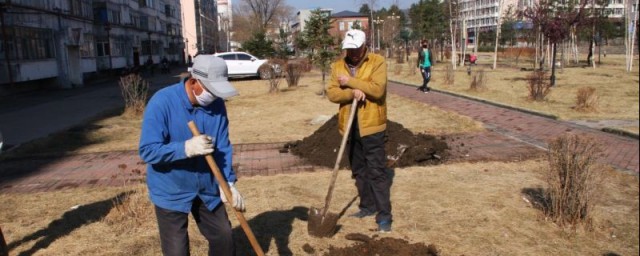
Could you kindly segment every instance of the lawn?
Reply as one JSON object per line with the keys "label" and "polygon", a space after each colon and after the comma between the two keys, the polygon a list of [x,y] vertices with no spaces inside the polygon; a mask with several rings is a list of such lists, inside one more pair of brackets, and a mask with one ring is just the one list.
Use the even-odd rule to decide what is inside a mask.
{"label": "lawn", "polygon": [[[545,187],[543,172],[548,164],[543,158],[521,162],[447,163],[436,166],[397,168],[392,189],[394,232],[380,236],[402,239],[412,243],[434,244],[445,255],[621,255],[639,255],[639,201],[638,176],[603,168],[606,175],[594,208],[590,226],[579,226],[576,230],[562,228],[545,219],[543,214],[523,199],[525,190]],[[79,188],[43,193],[0,195],[0,225],[13,255],[160,255],[160,246],[153,212],[144,185],[131,184],[121,188]],[[323,255],[331,247],[347,247],[357,242],[345,239],[349,233],[359,233],[371,236],[376,234],[374,220],[343,217],[339,221],[340,231],[331,238],[313,238],[306,233],[305,208],[322,206],[331,174],[328,170],[290,175],[242,177],[237,186],[245,197],[248,209],[245,215],[267,255]],[[320,116],[330,116],[336,113],[338,107],[318,94],[323,86],[318,75],[308,75],[297,88],[282,88],[278,94],[269,94],[266,81],[233,80],[241,94],[227,102],[232,143],[281,142],[305,138],[321,125],[310,122]],[[50,152],[83,153],[116,150],[135,150],[139,134],[139,119],[125,117],[115,113],[88,124],[38,142],[31,147],[50,148]],[[482,131],[482,125],[470,118],[395,96],[389,95],[389,118],[413,131],[444,135]],[[331,211],[353,213],[356,207],[350,204],[357,194],[348,170],[342,170],[338,178]],[[192,255],[206,255],[207,246],[192,220],[190,227]],[[234,228],[239,255],[250,255],[251,249],[234,216],[230,212],[230,219]],[[67,148],[55,142],[73,135],[84,142]],[[36,157],[30,150],[11,152],[22,157]],[[309,254],[303,249],[310,247],[316,252]]]}
{"label": "lawn", "polygon": [[[639,106],[639,91],[638,60],[634,64],[634,69],[631,73],[624,70],[624,56],[618,55],[607,55],[595,69],[582,63],[578,65],[558,69],[556,75],[557,83],[544,101],[537,102],[529,100],[528,84],[526,78],[531,72],[532,65],[530,60],[520,58],[518,66],[513,59],[501,59],[496,70],[491,69],[493,61],[492,54],[486,53],[479,53],[478,65],[471,66],[471,75],[466,74],[468,66],[456,68],[454,84],[448,85],[444,83],[445,66],[450,63],[437,63],[433,69],[433,81],[429,84],[435,89],[506,105],[538,112],[556,117],[563,120],[626,120],[631,124],[612,127],[638,134]],[[415,64],[396,64],[395,60],[389,59],[389,79],[409,84],[419,85],[422,81],[420,74],[415,71]],[[599,98],[597,110],[588,112],[575,111],[576,101],[576,95],[579,88],[588,87],[594,87]],[[474,75],[481,70],[485,73],[487,90],[477,91],[470,90],[470,84]],[[410,58],[409,63],[415,63],[415,55]],[[530,71],[521,71],[522,67]]]}

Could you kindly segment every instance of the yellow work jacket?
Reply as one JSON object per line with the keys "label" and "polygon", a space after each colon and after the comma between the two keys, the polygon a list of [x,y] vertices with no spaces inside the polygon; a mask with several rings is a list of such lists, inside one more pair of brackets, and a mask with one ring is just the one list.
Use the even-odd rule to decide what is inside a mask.
{"label": "yellow work jacket", "polygon": [[366,55],[357,68],[355,76],[351,76],[346,85],[341,86],[338,81],[338,76],[342,74],[350,76],[350,72],[344,58],[333,63],[332,67],[331,78],[327,90],[327,94],[330,101],[340,104],[339,109],[338,118],[339,130],[340,134],[344,134],[346,127],[353,98],[353,89],[358,89],[362,91],[366,94],[366,100],[359,103],[357,110],[357,119],[360,135],[361,137],[384,131],[386,127],[387,116],[386,101],[387,69],[385,59],[380,55],[372,53],[366,53]]}

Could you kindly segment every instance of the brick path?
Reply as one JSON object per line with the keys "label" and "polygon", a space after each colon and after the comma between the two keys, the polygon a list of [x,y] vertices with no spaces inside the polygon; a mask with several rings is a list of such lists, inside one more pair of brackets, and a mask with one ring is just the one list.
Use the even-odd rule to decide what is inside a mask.
{"label": "brick path", "polygon": [[547,141],[565,132],[569,132],[594,138],[602,146],[604,153],[601,162],[609,164],[619,169],[639,173],[639,140],[608,133],[571,123],[556,120],[515,110],[500,107],[442,93],[434,92],[428,94],[418,93],[415,87],[392,83],[389,87],[389,92],[435,106],[445,110],[456,112],[470,117],[485,124],[485,127],[489,130],[541,148],[546,148]]}
{"label": "brick path", "polygon": [[[484,123],[488,131],[469,134],[451,136],[445,139],[457,154],[453,161],[519,161],[542,156],[548,139],[568,131],[593,137],[604,146],[605,153],[601,161],[623,170],[638,173],[638,140],[606,133],[586,127],[503,108],[437,92],[426,94],[418,93],[414,87],[394,83],[390,83],[389,92],[447,110],[457,112]],[[90,154],[53,157],[31,157],[27,159],[17,159],[0,162],[0,193],[11,192],[34,192],[84,186],[116,186],[139,181],[145,168],[135,151]],[[279,152],[285,142],[278,143],[235,145],[234,167],[239,177],[315,171],[316,167],[307,164],[299,158],[287,152]]]}

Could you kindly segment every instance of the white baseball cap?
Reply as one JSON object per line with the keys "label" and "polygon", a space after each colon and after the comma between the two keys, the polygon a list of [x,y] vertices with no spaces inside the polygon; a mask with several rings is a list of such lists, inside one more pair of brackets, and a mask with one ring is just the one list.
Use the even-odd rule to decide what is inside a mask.
{"label": "white baseball cap", "polygon": [[366,40],[366,36],[364,32],[360,30],[354,29],[346,32],[345,37],[342,43],[342,49],[353,49],[361,47],[365,42]]}
{"label": "white baseball cap", "polygon": [[221,58],[211,55],[199,55],[194,58],[193,64],[190,71],[193,78],[197,79],[213,94],[218,97],[225,99],[234,96],[238,94],[237,90],[228,82],[228,68],[225,61]]}

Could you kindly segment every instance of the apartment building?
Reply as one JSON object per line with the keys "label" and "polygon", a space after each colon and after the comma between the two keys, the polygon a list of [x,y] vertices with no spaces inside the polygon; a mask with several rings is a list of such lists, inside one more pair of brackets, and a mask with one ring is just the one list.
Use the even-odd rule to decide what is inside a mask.
{"label": "apartment building", "polygon": [[191,63],[192,59],[198,54],[211,54],[220,51],[219,31],[218,30],[219,25],[218,21],[219,13],[217,2],[216,0],[180,0],[182,7],[182,26],[183,35],[186,47],[184,53],[188,62]]}
{"label": "apartment building", "polygon": [[339,41],[336,42],[341,42],[344,38],[345,33],[352,28],[357,24],[361,30],[367,34],[367,38],[371,38],[371,34],[369,26],[369,15],[359,13],[345,10],[331,15],[331,20],[332,26],[329,33]]}
{"label": "apartment building", "polygon": [[102,73],[143,64],[148,58],[157,63],[164,57],[170,60],[179,61],[183,59],[183,44],[180,15],[181,11],[179,0],[0,0],[0,14],[2,29],[0,48],[0,90],[7,85],[17,86],[35,81],[40,81],[66,88],[82,86],[87,78],[98,73]]}

